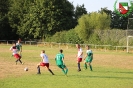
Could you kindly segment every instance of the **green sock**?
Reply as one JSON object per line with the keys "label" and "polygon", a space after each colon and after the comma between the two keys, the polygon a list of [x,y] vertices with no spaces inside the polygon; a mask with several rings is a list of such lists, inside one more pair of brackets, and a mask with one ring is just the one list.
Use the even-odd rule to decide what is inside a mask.
{"label": "green sock", "polygon": [[68,69],[66,69],[65,74],[69,73],[68,72]]}
{"label": "green sock", "polygon": [[62,71],[65,75],[66,74],[64,69],[62,69]]}
{"label": "green sock", "polygon": [[92,72],[92,66],[90,64],[90,69]]}
{"label": "green sock", "polygon": [[87,68],[87,64],[85,62],[84,66],[86,70]]}

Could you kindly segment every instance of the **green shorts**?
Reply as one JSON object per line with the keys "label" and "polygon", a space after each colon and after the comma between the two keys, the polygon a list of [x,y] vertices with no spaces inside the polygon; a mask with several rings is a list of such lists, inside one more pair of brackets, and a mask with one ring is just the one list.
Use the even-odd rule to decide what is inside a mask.
{"label": "green shorts", "polygon": [[88,56],[85,60],[86,63],[90,62],[91,63],[93,59],[94,58],[89,57]]}
{"label": "green shorts", "polygon": [[62,64],[63,65],[57,65],[58,67],[62,69],[66,68],[66,66]]}

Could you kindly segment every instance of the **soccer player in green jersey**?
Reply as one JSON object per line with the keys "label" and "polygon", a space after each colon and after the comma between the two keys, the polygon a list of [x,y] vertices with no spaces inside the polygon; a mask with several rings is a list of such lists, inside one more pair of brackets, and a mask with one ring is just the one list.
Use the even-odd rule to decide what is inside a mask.
{"label": "soccer player in green jersey", "polygon": [[16,44],[16,48],[18,49],[18,53],[21,55],[22,50],[22,46],[21,42],[20,44],[21,40],[20,38]]}
{"label": "soccer player in green jersey", "polygon": [[93,53],[89,46],[87,44],[86,49],[87,49],[86,52],[86,56],[84,60],[85,60],[84,65],[85,69],[87,69],[87,62],[89,66],[91,71],[92,71],[92,67],[91,63],[93,59]]}
{"label": "soccer player in green jersey", "polygon": [[67,66],[66,68],[64,61],[64,57],[63,53],[62,55],[63,51],[61,48],[60,51],[56,56],[55,61],[56,61],[56,65],[61,69],[62,69],[63,72],[66,76],[68,72]]}

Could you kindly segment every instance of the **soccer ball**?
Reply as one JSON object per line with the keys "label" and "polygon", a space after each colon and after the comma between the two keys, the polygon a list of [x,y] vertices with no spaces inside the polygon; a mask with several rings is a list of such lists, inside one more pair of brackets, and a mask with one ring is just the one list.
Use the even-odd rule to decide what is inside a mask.
{"label": "soccer ball", "polygon": [[26,67],[25,66],[24,71],[28,71],[28,67]]}

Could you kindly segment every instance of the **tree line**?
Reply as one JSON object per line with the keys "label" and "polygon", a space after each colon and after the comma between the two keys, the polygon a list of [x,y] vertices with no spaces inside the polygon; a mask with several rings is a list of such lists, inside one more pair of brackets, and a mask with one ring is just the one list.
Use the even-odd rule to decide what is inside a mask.
{"label": "tree line", "polygon": [[[126,30],[127,28],[128,22],[128,18],[133,18],[133,11],[129,16],[125,17],[122,17],[117,14],[113,11],[109,10],[106,8],[101,8],[99,11],[95,12],[87,12],[86,7],[85,9],[84,4],[74,7],[73,3],[68,1],[69,0],[0,0],[0,40],[5,40],[16,39],[21,38],[25,40],[34,39],[39,39],[47,41],[52,41],[56,40],[56,42],[64,41],[67,42],[76,43],[78,42],[83,43],[88,40],[89,37],[93,34],[93,30],[105,30],[109,29],[110,30],[115,29]],[[132,27],[133,21],[129,23],[131,24]]]}

